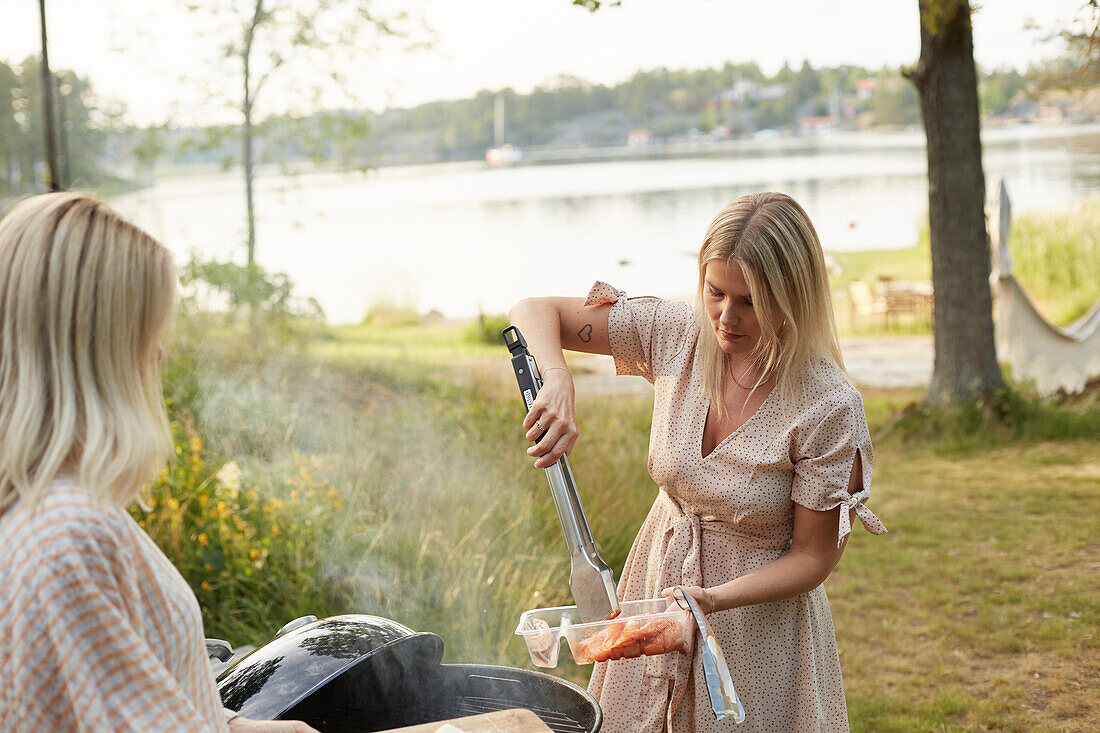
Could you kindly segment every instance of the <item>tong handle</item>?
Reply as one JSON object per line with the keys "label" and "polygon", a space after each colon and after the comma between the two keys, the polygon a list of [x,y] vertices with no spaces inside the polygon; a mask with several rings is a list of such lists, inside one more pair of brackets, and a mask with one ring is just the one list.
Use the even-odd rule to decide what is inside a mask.
{"label": "tong handle", "polygon": [[[599,555],[581,503],[567,458],[563,455],[558,461],[545,469],[556,509],[571,559],[570,586],[582,621],[600,620],[619,608],[613,573]],[[542,382],[536,362],[527,349],[527,345],[517,327],[510,326],[502,331],[502,336],[512,355],[511,361],[526,409],[529,413]]]}
{"label": "tong handle", "polygon": [[[595,544],[583,510],[567,458],[563,456],[546,470],[571,555],[578,548],[587,554],[596,553]],[[528,350],[526,342],[519,330],[514,325],[502,330],[502,336],[512,355],[511,362],[526,409],[529,412],[542,383],[536,362]]]}

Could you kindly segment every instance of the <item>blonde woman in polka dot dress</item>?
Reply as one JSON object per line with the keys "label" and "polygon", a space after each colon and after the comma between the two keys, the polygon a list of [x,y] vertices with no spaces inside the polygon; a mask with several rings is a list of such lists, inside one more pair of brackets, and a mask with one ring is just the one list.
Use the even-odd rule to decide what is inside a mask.
{"label": "blonde woman in polka dot dress", "polygon": [[529,441],[544,436],[527,451],[544,468],[570,452],[578,437],[572,380],[561,349],[613,355],[618,373],[643,376],[655,386],[648,468],[660,490],[625,563],[618,590],[622,601],[658,597],[673,585],[684,585],[709,617],[748,715],[744,725],[714,720],[698,651],[597,663],[589,687],[604,711],[606,733],[749,731],[760,733],[849,730],[843,686],[831,615],[822,583],[840,559],[855,517],[875,535],[887,530],[865,505],[871,484],[873,453],[861,398],[844,371],[837,338],[823,254],[816,232],[802,207],[783,193],[746,194],[723,209],[710,225],[698,256],[699,282],[696,307],[655,298],[632,298],[604,283],[596,283],[586,298],[540,298],[521,301],[509,313],[540,365],[545,383],[524,423]]}

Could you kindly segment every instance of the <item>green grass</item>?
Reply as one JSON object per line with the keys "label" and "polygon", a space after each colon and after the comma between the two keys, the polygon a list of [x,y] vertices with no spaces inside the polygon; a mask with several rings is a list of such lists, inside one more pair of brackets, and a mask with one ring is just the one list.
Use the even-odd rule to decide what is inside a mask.
{"label": "green grass", "polygon": [[501,355],[506,353],[502,341],[492,344],[470,337],[465,326],[453,323],[419,324],[405,324],[394,328],[368,324],[337,326],[330,329],[330,338],[313,344],[310,351],[322,360],[352,368],[368,367],[392,375],[414,373],[420,376],[433,376],[442,381],[450,381],[456,375],[461,379],[469,379],[475,366],[498,360]]}
{"label": "green grass", "polygon": [[841,264],[843,271],[840,276],[834,276],[834,285],[845,283],[850,280],[863,280],[869,282],[874,282],[881,278],[890,278],[896,280],[923,280],[931,277],[930,249],[927,239],[927,232],[923,232],[921,244],[908,248],[892,250],[877,250],[831,253]]}
{"label": "green grass", "polygon": [[[522,610],[569,602],[568,564],[544,474],[529,465],[519,424],[522,413],[503,347],[466,342],[459,327],[344,327],[306,353],[253,355],[208,343],[177,352],[168,390],[191,409],[204,443],[199,485],[231,458],[240,467],[240,494],[255,491],[256,509],[246,502],[225,514],[191,513],[191,547],[198,531],[225,532],[223,590],[204,593],[205,566],[183,565],[208,609],[208,633],[260,644],[288,619],[301,613],[374,612],[444,638],[447,660],[529,666],[525,648],[512,631]],[[882,538],[856,531],[844,559],[827,583],[834,614],[854,731],[961,730],[1047,731],[1095,729],[1099,725],[1100,593],[1094,580],[1100,561],[1094,521],[1100,510],[1100,466],[1095,449],[1100,410],[1094,398],[1058,405],[1020,399],[999,408],[1017,421],[1019,430],[978,430],[984,415],[924,415],[909,406],[920,391],[867,390],[865,404],[877,447],[872,507],[892,531]],[[619,571],[656,491],[645,470],[651,399],[581,395],[577,406],[582,437],[571,459],[602,556]],[[235,580],[228,571],[249,566],[248,541],[260,542],[271,521],[279,523],[285,540],[268,547],[267,566]],[[591,670],[565,662],[555,673],[583,684]],[[959,449],[959,435],[978,435]],[[191,554],[185,541],[175,554]]]}
{"label": "green grass", "polygon": [[1093,441],[1024,444],[965,457],[943,456],[924,446],[908,447],[889,439],[878,447],[874,507],[892,531],[884,537],[857,536],[827,584],[835,616],[854,730],[1021,730],[1093,730],[1100,722],[1100,702],[1089,692],[1098,672],[1100,597],[1094,579],[1100,550],[1093,532],[1100,503],[1100,469]]}

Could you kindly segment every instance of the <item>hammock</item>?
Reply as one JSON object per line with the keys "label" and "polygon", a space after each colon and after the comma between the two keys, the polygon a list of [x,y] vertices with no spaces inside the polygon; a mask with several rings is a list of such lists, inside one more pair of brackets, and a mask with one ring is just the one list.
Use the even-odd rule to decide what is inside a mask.
{"label": "hammock", "polygon": [[1100,302],[1096,303],[1085,315],[1064,329],[1053,325],[1043,317],[1012,273],[1012,264],[1007,245],[1011,208],[1004,179],[999,182],[997,195],[989,205],[989,229],[993,259],[993,281],[996,299],[996,344],[999,360],[1008,364],[1016,380],[1032,380],[1040,392],[1047,394],[1058,392],[1075,393],[1083,391],[1090,377],[1100,374]]}

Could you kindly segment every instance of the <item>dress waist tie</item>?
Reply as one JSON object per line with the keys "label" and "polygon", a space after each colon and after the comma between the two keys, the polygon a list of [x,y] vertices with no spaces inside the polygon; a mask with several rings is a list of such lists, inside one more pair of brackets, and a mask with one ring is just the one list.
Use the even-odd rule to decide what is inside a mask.
{"label": "dress waist tie", "polygon": [[[654,592],[676,585],[691,586],[703,586],[701,554],[703,531],[709,531],[736,536],[755,547],[766,549],[787,549],[789,542],[752,535],[739,530],[733,523],[684,511],[682,505],[662,489],[657,499],[665,504],[672,519],[665,531],[664,553],[659,566],[659,584]],[[648,677],[664,678],[673,681],[666,722],[667,730],[673,730],[673,717],[689,693],[688,682],[699,645],[693,642],[691,654],[677,652],[661,655],[642,657],[645,661],[644,674]]]}

